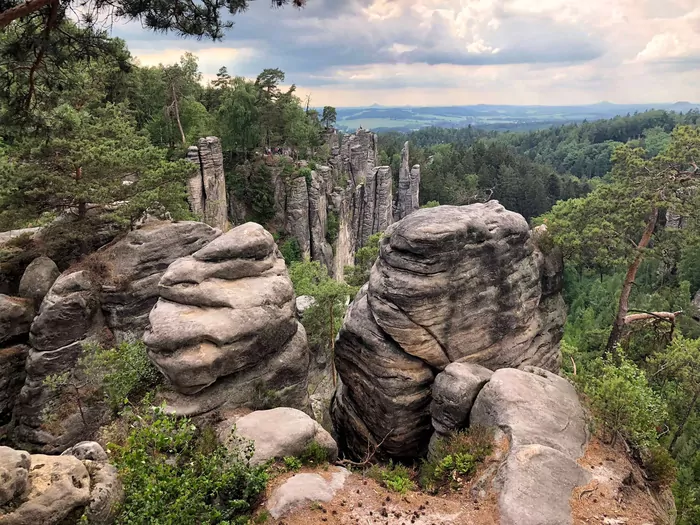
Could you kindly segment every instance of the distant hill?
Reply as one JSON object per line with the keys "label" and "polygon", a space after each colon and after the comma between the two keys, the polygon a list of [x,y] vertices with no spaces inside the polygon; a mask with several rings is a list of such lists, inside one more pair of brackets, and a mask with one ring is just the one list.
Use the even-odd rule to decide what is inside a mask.
{"label": "distant hill", "polygon": [[353,131],[360,127],[377,131],[411,131],[431,126],[451,128],[462,128],[470,125],[488,130],[517,130],[524,131],[545,128],[556,124],[604,119],[655,109],[682,112],[700,108],[700,104],[685,102],[658,104],[616,104],[608,102],[602,102],[597,104],[572,106],[538,106],[482,105],[431,107],[392,107],[375,104],[367,107],[337,108],[337,127],[342,130]]}

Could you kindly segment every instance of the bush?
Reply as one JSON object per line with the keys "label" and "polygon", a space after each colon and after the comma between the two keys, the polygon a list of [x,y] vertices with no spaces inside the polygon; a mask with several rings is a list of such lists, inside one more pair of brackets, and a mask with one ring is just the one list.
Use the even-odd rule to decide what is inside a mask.
{"label": "bush", "polygon": [[250,465],[253,449],[252,444],[241,450],[230,451],[208,438],[187,418],[179,418],[166,414],[162,408],[153,408],[133,418],[133,428],[124,446],[109,444],[112,461],[119,470],[125,495],[116,524],[143,525],[157,523],[177,525],[193,524],[244,524],[248,522],[251,511],[266,487],[268,476],[264,467]]}
{"label": "bush", "polygon": [[327,226],[326,239],[329,244],[333,245],[337,239],[339,234],[339,218],[337,213],[333,211],[329,211],[327,217]]}
{"label": "bush", "polygon": [[438,201],[432,200],[425,203],[425,204],[420,207],[422,208],[432,208],[440,206],[440,204]]}
{"label": "bush", "polygon": [[661,446],[657,445],[643,451],[642,456],[643,465],[649,481],[653,485],[658,488],[670,486],[676,479],[676,463],[667,449]]}
{"label": "bush", "polygon": [[290,456],[283,459],[285,467],[288,471],[297,471],[301,468],[302,464],[300,459],[292,456]]}
{"label": "bush", "polygon": [[419,481],[421,487],[430,492],[435,492],[447,488],[457,489],[474,474],[479,464],[491,454],[493,446],[493,430],[488,428],[479,426],[473,426],[466,430],[458,432],[446,438],[438,440],[432,458],[424,461],[421,465]]}
{"label": "bush", "polygon": [[294,262],[302,261],[302,255],[301,248],[297,239],[295,238],[289,238],[282,243],[279,248],[282,255],[285,261],[288,266]]}
{"label": "bush", "polygon": [[329,455],[327,450],[315,441],[312,441],[302,452],[299,456],[301,463],[308,466],[321,465],[329,461]]}
{"label": "bush", "polygon": [[414,472],[404,465],[391,463],[387,466],[372,465],[365,473],[366,476],[376,481],[390,490],[402,494],[415,489],[415,484],[412,480]]}
{"label": "bush", "polygon": [[656,426],[664,421],[666,417],[665,405],[659,395],[648,385],[645,373],[624,355],[620,353],[618,365],[613,357],[599,358],[593,363],[592,372],[584,379],[584,392],[589,396],[594,417],[601,427],[603,439],[614,446],[619,436],[638,448],[656,445]]}

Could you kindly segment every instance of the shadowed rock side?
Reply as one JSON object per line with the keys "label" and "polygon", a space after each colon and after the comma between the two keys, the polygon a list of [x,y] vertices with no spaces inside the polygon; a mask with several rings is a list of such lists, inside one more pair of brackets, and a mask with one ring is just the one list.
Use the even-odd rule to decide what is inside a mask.
{"label": "shadowed rock side", "polygon": [[309,356],[305,333],[295,317],[295,303],[293,290],[284,261],[278,251],[271,235],[259,225],[249,222],[219,237],[191,256],[181,258],[172,263],[159,282],[160,298],[150,315],[151,328],[144,336],[152,361],[170,381],[175,391],[166,396],[171,409],[176,413],[192,415],[209,411],[225,404],[230,407],[245,406],[256,408],[258,404],[278,403],[308,411],[307,379]]}
{"label": "shadowed rock side", "polygon": [[[488,203],[459,207],[445,206],[417,211],[388,229],[381,243],[380,256],[372,270],[368,287],[360,293],[348,312],[336,346],[336,365],[342,381],[334,402],[333,417],[346,449],[357,456],[365,453],[368,442],[377,444],[391,431],[381,450],[388,456],[414,456],[425,452],[432,431],[429,411],[431,386],[434,374],[456,361],[478,364],[491,370],[532,365],[555,371],[560,367],[559,343],[565,318],[565,307],[555,280],[546,270],[555,267],[534,245],[526,220],[492,200]],[[548,288],[543,295],[543,280],[547,277]]]}
{"label": "shadowed rock side", "polygon": [[416,165],[409,169],[409,142],[406,142],[402,150],[401,165],[399,171],[398,194],[395,208],[394,219],[398,221],[404,218],[420,208],[419,198],[420,176],[420,166]]}
{"label": "shadowed rock side", "polygon": [[188,198],[191,210],[196,214],[201,217],[204,222],[216,228],[225,229],[228,223],[227,213],[228,209],[222,149],[219,138],[215,137],[199,138],[198,146],[192,146],[188,149],[187,158],[200,168],[188,180]]}

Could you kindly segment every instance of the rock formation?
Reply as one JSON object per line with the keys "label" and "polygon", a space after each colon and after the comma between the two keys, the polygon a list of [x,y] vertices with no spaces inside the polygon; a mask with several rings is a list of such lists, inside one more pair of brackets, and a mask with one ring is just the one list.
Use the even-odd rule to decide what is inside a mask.
{"label": "rock formation", "polygon": [[307,377],[309,358],[305,332],[296,319],[294,292],[283,260],[271,235],[258,224],[248,223],[229,231],[190,256],[181,258],[172,263],[159,282],[160,298],[150,315],[151,328],[144,336],[151,359],[171,383],[175,391],[167,397],[171,411],[187,415],[203,413],[223,406],[250,406],[274,402],[308,411]]}
{"label": "rock formation", "polygon": [[[355,134],[344,137],[341,145],[337,132],[330,133],[328,139],[331,152],[328,166],[315,166],[310,177],[288,174],[291,158],[275,156],[259,160],[259,164],[264,164],[269,176],[274,205],[269,227],[284,237],[297,239],[302,255],[323,263],[334,277],[342,278],[344,267],[353,264],[356,251],[364,246],[369,236],[385,230],[393,221],[392,175],[389,167],[377,165],[378,148],[376,135],[366,130],[360,130]],[[254,214],[249,203],[240,202],[231,190],[229,197],[231,219],[239,225]],[[407,176],[411,194],[406,197],[414,200],[417,209],[419,172]],[[255,165],[238,167],[244,180],[252,175]],[[305,161],[300,161],[295,169],[309,168]]]}
{"label": "rock formation", "polygon": [[26,269],[21,279],[19,286],[19,297],[30,298],[37,309],[55,281],[60,276],[60,272],[54,261],[47,257],[42,256],[33,260]]}
{"label": "rock formation", "polygon": [[395,221],[399,221],[420,208],[419,198],[420,176],[420,166],[416,165],[409,169],[409,143],[407,141],[402,150],[401,165],[399,171],[399,178],[397,199],[395,209],[394,217]]}
{"label": "rock formation", "polygon": [[375,445],[383,441],[382,454],[397,457],[415,457],[425,453],[432,430],[430,413],[431,387],[436,373],[456,361],[478,364],[491,370],[532,365],[558,372],[560,364],[559,343],[565,318],[565,308],[560,293],[560,282],[551,273],[558,265],[538,250],[524,218],[493,201],[461,207],[445,206],[417,211],[389,228],[381,242],[379,258],[371,272],[369,284],[358,295],[348,311],[336,345],[336,366],[341,380],[335,399],[332,414],[341,446],[355,455],[363,455],[368,443]]}
{"label": "rock formation", "polygon": [[[98,338],[104,326],[99,299],[99,288],[92,275],[86,269],[70,273],[65,273],[57,279],[44,299],[38,314],[32,323],[29,341],[31,346],[26,363],[26,380],[14,406],[16,423],[15,436],[20,443],[42,446],[47,453],[62,450],[75,441],[86,431],[86,424],[96,424],[101,414],[98,409],[86,409],[82,414],[75,404],[61,403],[57,395],[44,381],[49,376],[63,373],[74,368],[81,353],[83,344]],[[47,408],[56,415],[56,428],[47,429],[45,423]]]}
{"label": "rock formation", "polygon": [[339,467],[333,467],[330,472],[330,480],[319,474],[306,473],[296,474],[274,490],[266,503],[266,507],[273,518],[278,519],[292,513],[296,510],[314,504],[330,502],[338,491],[343,488],[351,474],[347,469]]}
{"label": "rock formation", "polygon": [[328,456],[328,461],[332,462],[336,460],[338,455],[337,445],[331,436],[320,424],[303,412],[292,408],[279,407],[269,410],[256,411],[239,418],[234,418],[227,420],[220,426],[219,433],[220,440],[229,446],[240,447],[241,442],[253,441],[255,448],[254,454],[250,461],[252,465],[259,465],[275,459],[282,459],[286,457],[299,457],[313,442],[325,450]]}
{"label": "rock formation", "polygon": [[201,217],[204,222],[215,228],[226,229],[228,222],[228,209],[222,149],[219,138],[215,137],[199,138],[198,146],[191,146],[188,151],[187,158],[198,166],[199,170],[192,175],[188,182],[188,197],[191,209],[194,213]]}
{"label": "rock formation", "polygon": [[588,483],[590,475],[575,461],[583,455],[588,436],[585,416],[574,387],[565,379],[542,369],[526,366],[523,370],[507,369],[497,370],[476,398],[469,417],[470,424],[501,428],[509,439],[510,447],[506,460],[499,469],[498,478],[500,524],[505,525],[539,525],[543,523],[562,524],[571,523],[571,511],[569,501],[574,488]]}
{"label": "rock formation", "polygon": [[117,506],[123,494],[116,469],[106,462],[107,455],[98,443],[83,443],[59,456],[31,455],[27,452],[0,446],[0,522],[4,525],[27,525],[31,524],[54,525],[71,522],[77,523],[83,512],[91,524],[106,525],[113,523]]}
{"label": "rock formation", "polygon": [[22,344],[18,344],[0,349],[0,440],[12,431],[14,406],[26,379],[25,363],[29,352],[29,346]]}
{"label": "rock formation", "polygon": [[154,221],[148,223],[141,228],[130,232],[123,238],[99,252],[100,259],[107,264],[110,277],[102,286],[101,303],[107,324],[118,341],[130,337],[141,338],[148,324],[148,317],[159,296],[158,284],[167,267],[177,259],[194,253],[220,235],[221,231],[199,222],[168,222]]}

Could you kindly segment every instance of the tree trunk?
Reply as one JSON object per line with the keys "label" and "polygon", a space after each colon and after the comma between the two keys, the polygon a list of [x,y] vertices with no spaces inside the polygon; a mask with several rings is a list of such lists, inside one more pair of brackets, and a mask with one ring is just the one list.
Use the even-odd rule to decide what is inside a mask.
{"label": "tree trunk", "polygon": [[16,19],[26,16],[44,7],[52,2],[52,0],[29,0],[18,6],[10,8],[0,12],[0,29],[1,29],[7,26]]}
{"label": "tree trunk", "polygon": [[616,346],[620,339],[629,307],[629,299],[636,276],[638,270],[644,258],[644,251],[648,246],[655,229],[658,218],[658,208],[654,208],[649,219],[645,230],[636,248],[637,252],[633,261],[629,267],[623,284],[620,296],[617,313],[607,344],[606,353],[616,355]]}
{"label": "tree trunk", "polygon": [[187,147],[186,139],[183,128],[181,123],[177,98],[177,97],[174,85],[172,88],[173,102],[176,119],[177,124],[181,135],[182,142],[184,147]]}
{"label": "tree trunk", "polygon": [[700,390],[696,390],[694,394],[693,398],[683,418],[680,422],[669,445],[669,451],[674,458],[673,450],[678,439],[682,433],[686,424],[696,405],[700,394]]}

